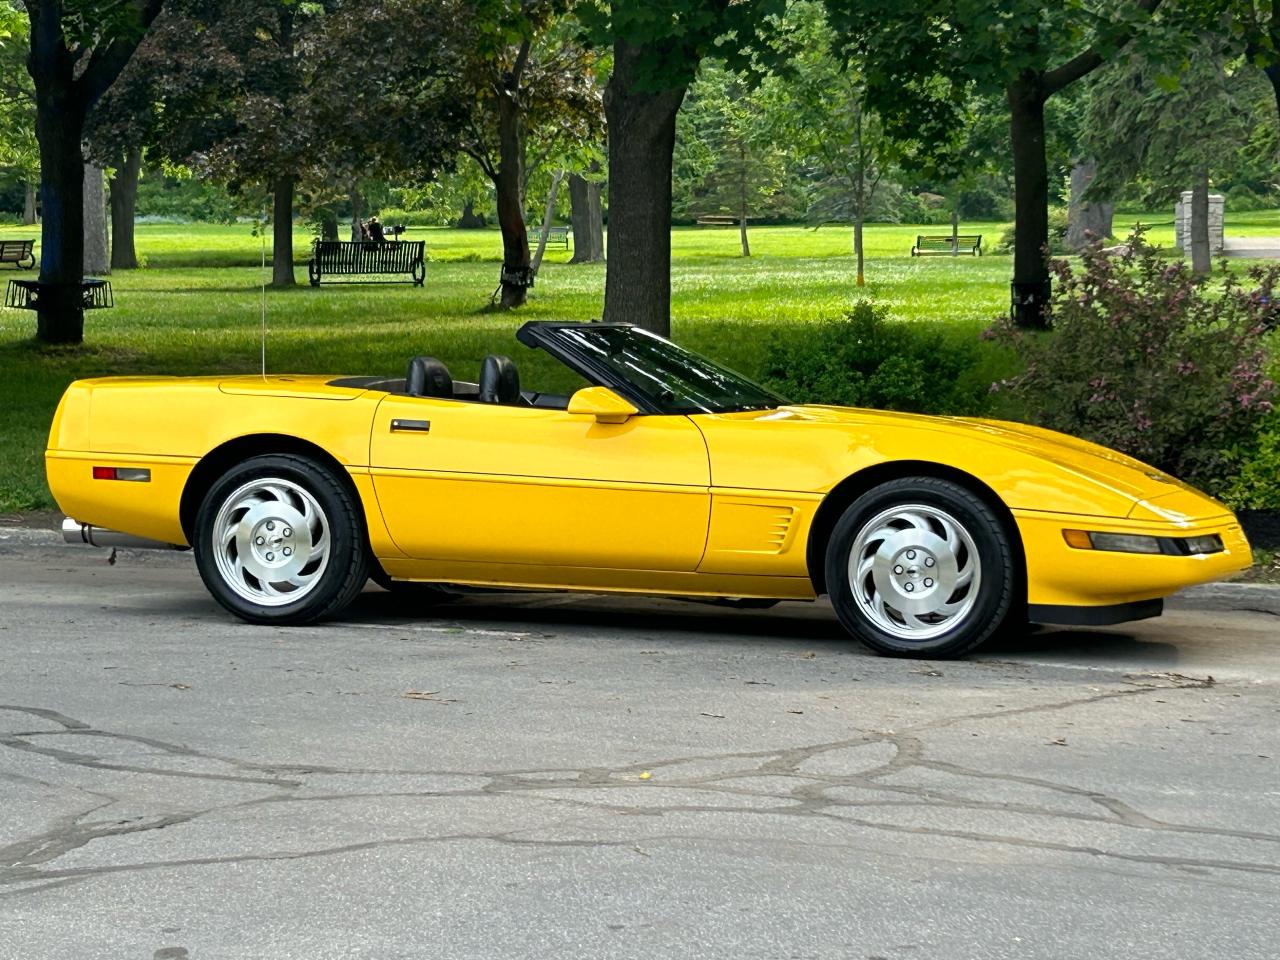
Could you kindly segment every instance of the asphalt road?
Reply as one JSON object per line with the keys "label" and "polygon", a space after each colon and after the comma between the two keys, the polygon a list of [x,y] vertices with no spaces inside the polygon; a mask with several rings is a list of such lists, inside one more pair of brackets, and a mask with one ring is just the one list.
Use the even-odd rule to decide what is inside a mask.
{"label": "asphalt road", "polygon": [[341,623],[292,630],[247,627],[213,606],[185,555],[124,554],[0,543],[0,959],[187,958],[848,958],[898,960],[1006,958],[1276,958],[1280,946],[1280,615],[1181,607],[1150,623],[1088,631],[1044,630],[960,664],[877,659],[842,638],[828,608],[793,604],[760,614],[666,601],[511,595],[472,597],[420,618],[372,588]]}

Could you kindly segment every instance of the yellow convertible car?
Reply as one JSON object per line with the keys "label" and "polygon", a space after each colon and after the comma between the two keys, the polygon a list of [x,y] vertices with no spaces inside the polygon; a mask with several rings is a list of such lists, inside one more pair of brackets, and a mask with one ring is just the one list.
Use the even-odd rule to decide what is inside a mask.
{"label": "yellow convertible car", "polygon": [[523,325],[517,339],[566,363],[585,384],[570,396],[529,389],[509,357],[486,356],[475,383],[456,380],[436,358],[413,357],[403,379],[343,376],[116,377],[73,382],[56,411],[47,452],[48,484],[66,514],[65,535],[78,543],[191,546],[204,584],[223,607],[251,623],[296,624],[334,616],[372,579],[388,588],[440,594],[439,584],[635,593],[764,602],[829,596],[840,621],[854,637],[885,654],[936,657],[963,655],[1003,628],[1028,623],[1107,624],[1159,615],[1163,597],[1186,585],[1220,578],[1250,565],[1250,548],[1227,508],[1156,469],[1104,448],[1049,431],[1011,423],[790,404],[741,376],[646,331],[623,324],[536,322]]}

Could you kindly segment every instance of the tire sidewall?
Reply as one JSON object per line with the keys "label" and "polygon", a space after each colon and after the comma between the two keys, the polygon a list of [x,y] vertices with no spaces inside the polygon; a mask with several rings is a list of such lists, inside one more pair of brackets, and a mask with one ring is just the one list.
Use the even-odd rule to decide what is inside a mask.
{"label": "tire sidewall", "polygon": [[[355,506],[349,494],[329,471],[309,459],[285,455],[268,455],[253,458],[232,468],[214,483],[204,497],[196,517],[193,551],[199,572],[208,590],[217,602],[237,616],[254,623],[293,624],[309,622],[327,614],[347,588],[353,558],[363,555],[364,547],[361,529],[356,522]],[[290,480],[307,490],[317,501],[328,523],[330,543],[328,560],[316,586],[298,601],[278,606],[257,604],[239,595],[227,584],[218,570],[212,541],[213,527],[219,511],[229,496],[247,482],[268,477]]]}
{"label": "tire sidewall", "polygon": [[[834,608],[843,626],[858,639],[881,654],[927,659],[956,657],[974,649],[998,631],[1009,615],[1017,576],[1012,547],[997,515],[980,498],[952,481],[923,477],[888,481],[863,494],[846,509],[829,539],[825,565],[826,584]],[[907,640],[879,629],[862,611],[855,600],[847,572],[850,551],[858,535],[869,520],[888,508],[914,502],[944,510],[967,530],[977,549],[982,579],[975,604],[960,624],[940,636],[918,641]]]}

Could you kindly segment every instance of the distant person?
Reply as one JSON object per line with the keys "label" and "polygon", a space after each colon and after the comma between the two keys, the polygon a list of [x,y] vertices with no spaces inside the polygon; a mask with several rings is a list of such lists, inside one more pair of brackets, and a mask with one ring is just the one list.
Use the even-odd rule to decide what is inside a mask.
{"label": "distant person", "polygon": [[358,221],[359,224],[360,240],[366,242],[370,241],[370,233],[367,224],[363,221]]}
{"label": "distant person", "polygon": [[385,242],[385,236],[383,227],[376,215],[370,218],[367,227],[369,237],[373,242],[380,243]]}

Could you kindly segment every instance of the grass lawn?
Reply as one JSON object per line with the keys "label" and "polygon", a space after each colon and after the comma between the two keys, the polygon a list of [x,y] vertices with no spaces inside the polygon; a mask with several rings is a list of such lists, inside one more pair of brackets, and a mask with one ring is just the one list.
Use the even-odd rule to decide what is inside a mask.
{"label": "grass lawn", "polygon": [[[64,387],[77,377],[122,373],[250,372],[259,369],[262,246],[249,225],[139,224],[136,245],[146,268],[112,276],[116,307],[87,314],[84,346],[48,348],[33,341],[34,313],[0,310],[0,390],[5,412],[0,428],[0,513],[52,507],[43,477],[42,452],[52,411]],[[752,375],[760,373],[771,341],[803,334],[803,325],[839,315],[862,293],[887,306],[894,317],[944,326],[957,337],[973,337],[1007,306],[1011,264],[1008,256],[910,258],[914,235],[946,228],[872,224],[866,229],[868,285],[861,293],[854,284],[850,228],[759,227],[751,230],[752,259],[740,258],[736,229],[678,228],[673,233],[673,326],[676,339]],[[569,265],[566,251],[550,249],[526,307],[511,313],[492,312],[485,307],[497,280],[500,246],[497,232],[414,227],[409,236],[427,240],[427,285],[328,285],[312,290],[304,277],[309,234],[295,233],[299,287],[268,291],[268,366],[274,372],[400,373],[412,355],[429,354],[442,358],[459,378],[474,379],[485,354],[504,351],[517,359],[525,381],[551,390],[571,385],[557,364],[516,344],[511,333],[527,319],[590,319],[601,315],[604,265]],[[1247,233],[1280,232],[1280,212],[1266,212]],[[1004,224],[965,225],[993,244]],[[32,228],[0,227],[0,239],[39,236]],[[1153,229],[1152,240],[1169,242],[1172,228]],[[993,354],[991,376],[999,376],[1003,359]],[[0,280],[26,275],[4,268]]]}

